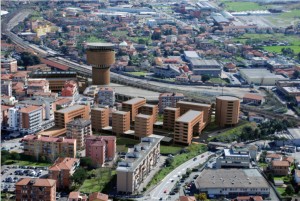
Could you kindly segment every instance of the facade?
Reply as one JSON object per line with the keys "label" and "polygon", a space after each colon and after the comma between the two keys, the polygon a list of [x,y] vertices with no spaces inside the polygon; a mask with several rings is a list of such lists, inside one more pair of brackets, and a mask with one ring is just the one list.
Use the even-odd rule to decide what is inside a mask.
{"label": "facade", "polygon": [[31,201],[41,200],[48,201],[56,201],[56,181],[52,179],[44,179],[34,178],[36,179],[28,178],[23,178],[17,182],[15,186],[16,186],[16,201],[24,201],[22,200]]}
{"label": "facade", "polygon": [[49,82],[45,79],[30,79],[28,80],[27,95],[31,96],[35,94],[36,93],[46,93],[51,92],[49,88]]}
{"label": "facade", "polygon": [[138,114],[139,110],[139,108],[143,106],[145,103],[146,105],[146,99],[142,98],[135,98],[131,99],[122,103],[122,110],[125,111],[129,111],[131,116],[130,115],[130,120],[131,122],[135,120],[135,116]]}
{"label": "facade", "polygon": [[243,103],[247,104],[260,105],[264,102],[264,97],[261,96],[256,94],[250,93],[246,94],[245,94],[243,98]]}
{"label": "facade", "polygon": [[66,134],[67,138],[72,139],[76,139],[77,145],[77,149],[83,149],[85,146],[85,137],[92,135],[91,122],[90,120],[82,119],[76,119],[68,123],[67,124],[66,128],[67,128]]}
{"label": "facade", "polygon": [[86,157],[90,157],[91,158],[94,165],[98,167],[102,167],[105,162],[108,161],[114,160],[115,156],[116,148],[116,137],[114,136],[93,136],[93,135],[86,138],[86,150],[85,148]]}
{"label": "facade", "polygon": [[59,127],[60,128],[65,128],[67,123],[77,118],[90,119],[89,114],[89,110],[90,110],[89,106],[83,105],[75,105],[59,110],[55,111],[54,115],[55,117],[55,126]]}
{"label": "facade", "polygon": [[153,116],[151,115],[138,114],[135,119],[135,136],[140,138],[149,136],[149,135],[153,134]]}
{"label": "facade", "polygon": [[10,80],[1,80],[1,96],[2,94],[8,96],[12,96],[12,81]]}
{"label": "facade", "polygon": [[284,161],[275,160],[271,161],[271,163],[270,168],[275,176],[287,176],[290,172],[290,168],[289,170],[290,165],[288,161]]}
{"label": "facade", "polygon": [[106,43],[90,43],[88,44],[87,55],[87,63],[91,65],[92,65],[92,81],[93,85],[108,85],[110,82],[110,67],[115,61],[115,57],[114,44]]}
{"label": "facade", "polygon": [[16,72],[17,72],[18,68],[17,70],[17,60],[13,58],[1,58],[1,68],[5,69],[9,72],[11,73]]}
{"label": "facade", "polygon": [[102,105],[107,105],[111,107],[114,106],[115,102],[115,92],[113,88],[107,87],[103,87],[102,89],[102,86],[99,90],[98,95],[98,103]]}
{"label": "facade", "polygon": [[44,137],[40,135],[26,135],[22,140],[23,143],[24,141],[24,155],[28,155],[33,156],[38,160],[41,157],[45,157],[45,158],[50,160],[51,161],[55,161],[58,156],[62,156],[74,158],[76,157],[76,150],[77,152],[76,143],[76,139],[66,139],[63,137],[59,138],[49,137]]}
{"label": "facade", "polygon": [[152,115],[153,119],[153,123],[157,122],[158,112],[158,105],[154,105],[146,104],[144,105],[140,108],[139,113],[147,115]]}
{"label": "facade", "polygon": [[130,130],[130,112],[121,111],[117,111],[112,113],[112,131],[117,135],[123,134],[127,131]]}
{"label": "facade", "polygon": [[91,118],[92,130],[96,131],[100,131],[104,128],[109,126],[109,109],[107,108],[92,108],[91,111]]}
{"label": "facade", "polygon": [[37,106],[30,106],[28,107],[24,107],[22,108],[18,111],[19,115],[19,128],[22,130],[30,130],[34,131],[39,129],[41,128],[41,124],[43,119],[42,108]]}
{"label": "facade", "polygon": [[221,127],[230,126],[236,125],[237,124],[239,120],[240,106],[240,101],[238,98],[229,96],[220,96],[216,98],[216,108],[215,115],[216,120],[215,120],[217,125]]}
{"label": "facade", "polygon": [[268,197],[270,193],[270,187],[268,183],[262,175],[255,169],[204,169],[196,180],[195,185],[199,192],[200,193],[206,193],[209,198],[217,198],[223,196],[230,198],[235,198],[238,196],[243,196],[260,195],[263,197]]}
{"label": "facade", "polygon": [[188,111],[190,110],[194,110],[203,112],[203,122],[201,126],[201,130],[202,130],[211,122],[212,108],[211,104],[206,104],[196,103],[184,101],[179,101],[178,103],[177,101],[176,107],[180,108],[180,115],[182,115]]}
{"label": "facade", "polygon": [[250,168],[250,161],[251,157],[248,149],[244,148],[245,149],[237,148],[233,148],[229,149],[224,149],[222,156],[218,157],[216,163],[216,168],[240,168]]}
{"label": "facade", "polygon": [[184,95],[181,93],[163,93],[159,95],[159,111],[161,114],[164,110],[164,108],[169,107],[176,107],[176,103],[179,101],[184,99]]}
{"label": "facade", "polygon": [[203,112],[200,111],[190,110],[188,112],[176,119],[175,123],[174,134],[174,142],[178,143],[187,144],[191,144],[193,135],[194,133],[199,135],[202,131],[201,126],[203,122]]}
{"label": "facade", "polygon": [[49,174],[48,178],[51,179],[56,180],[56,185],[57,189],[69,189],[70,186],[72,182],[71,179],[71,177],[75,171],[78,166],[79,168],[80,159],[65,157],[67,158],[59,158],[55,161],[53,165],[49,167]]}
{"label": "facade", "polygon": [[178,108],[166,107],[164,110],[163,127],[163,128],[167,130],[174,131],[175,122],[178,117],[179,119],[180,113],[180,109]]}
{"label": "facade", "polygon": [[134,148],[130,148],[127,153],[124,160],[118,163],[117,172],[117,191],[120,192],[130,193],[131,194],[136,192],[142,182],[145,182],[147,177],[152,169],[156,166],[159,161],[160,153],[160,140],[162,139],[150,137],[146,137],[141,139],[141,143],[134,146]]}

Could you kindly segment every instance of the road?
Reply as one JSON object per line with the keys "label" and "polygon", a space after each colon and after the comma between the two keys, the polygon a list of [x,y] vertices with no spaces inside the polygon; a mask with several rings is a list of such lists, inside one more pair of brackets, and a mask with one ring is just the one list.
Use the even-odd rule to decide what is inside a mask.
{"label": "road", "polygon": [[[175,169],[164,178],[159,185],[158,185],[152,190],[147,194],[149,195],[145,197],[142,199],[159,200],[161,197],[164,200],[171,197],[171,200],[174,200],[176,196],[178,199],[178,195],[175,195],[174,199],[172,199],[172,196],[169,196],[169,193],[174,186],[175,184],[179,179],[178,175],[186,174],[185,173],[187,168],[193,168],[197,166],[201,163],[204,163],[211,154],[212,153],[206,152],[196,157],[198,159],[196,160],[192,159],[184,163]],[[172,182],[170,181],[175,180]],[[204,156],[203,157],[203,158],[200,157]],[[166,191],[166,193],[163,192]]]}

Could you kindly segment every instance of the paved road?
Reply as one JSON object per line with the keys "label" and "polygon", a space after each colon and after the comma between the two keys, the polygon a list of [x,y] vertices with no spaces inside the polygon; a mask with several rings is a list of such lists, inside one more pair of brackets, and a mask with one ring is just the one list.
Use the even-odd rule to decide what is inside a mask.
{"label": "paved road", "polygon": [[[146,198],[150,199],[151,200],[158,200],[161,198],[163,198],[163,200],[166,200],[169,196],[170,198],[169,193],[174,186],[175,184],[179,179],[178,175],[181,175],[185,173],[187,168],[193,168],[200,164],[200,163],[204,163],[209,156],[212,155],[208,152],[206,152],[202,154],[198,156],[197,155],[197,160],[192,159],[186,162],[175,169],[164,178],[161,183],[152,190]],[[170,181],[175,180],[172,182]],[[203,158],[200,157],[203,156]],[[163,192],[166,191],[166,193]]]}

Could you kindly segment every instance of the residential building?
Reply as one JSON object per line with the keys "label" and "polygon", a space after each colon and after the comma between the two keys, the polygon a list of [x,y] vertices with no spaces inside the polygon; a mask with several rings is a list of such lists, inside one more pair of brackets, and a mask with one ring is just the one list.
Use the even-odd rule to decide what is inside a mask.
{"label": "residential building", "polygon": [[20,82],[21,82],[26,85],[27,85],[28,79],[28,71],[17,71],[14,75],[13,73],[13,77],[12,79],[13,83]]}
{"label": "residential building", "polygon": [[206,193],[209,198],[230,197],[230,198],[240,196],[247,196],[260,195],[263,197],[269,197],[270,193],[270,187],[268,183],[263,176],[259,173],[257,169],[204,169],[196,180],[195,185],[199,192],[200,193]]}
{"label": "residential building", "polygon": [[49,82],[45,79],[28,79],[27,94],[27,95],[31,96],[35,94],[36,92],[43,93],[51,92],[49,88]]}
{"label": "residential building", "polygon": [[90,119],[89,113],[90,111],[90,107],[86,105],[76,105],[55,111],[54,115],[55,119],[55,126],[62,128],[65,128],[67,123],[77,118]]}
{"label": "residential building", "polygon": [[265,158],[265,162],[269,163],[275,160],[280,161],[281,161],[283,157],[281,156],[283,155],[278,154],[270,153],[272,154],[267,154]]}
{"label": "residential building", "polygon": [[243,99],[243,103],[246,104],[261,105],[263,102],[264,104],[264,98],[263,96],[251,93],[248,93],[244,95]]}
{"label": "residential building", "polygon": [[194,110],[203,112],[203,121],[201,126],[201,130],[202,130],[211,122],[212,108],[211,104],[193,103],[194,102],[180,101],[178,103],[177,101],[176,107],[180,108],[180,115],[182,115],[186,113],[186,112],[190,110]]}
{"label": "residential building", "polygon": [[72,191],[74,192],[70,192],[68,198],[68,200],[66,201],[88,201],[88,196],[84,195],[86,194],[80,194],[82,193],[78,192]]}
{"label": "residential building", "polygon": [[50,201],[56,201],[56,181],[52,179],[28,178],[22,178],[15,184],[16,190],[16,201],[24,201],[22,200],[31,201],[41,200]]}
{"label": "residential building", "polygon": [[251,157],[248,149],[244,148],[233,148],[229,149],[225,149],[224,148],[223,153],[216,161],[216,168],[250,168]]}
{"label": "residential building", "polygon": [[278,90],[287,96],[291,96],[295,97],[300,96],[300,80],[279,80],[277,81],[276,82],[276,86]]}
{"label": "residential building", "polygon": [[37,106],[27,106],[29,107],[24,107],[19,110],[18,109],[19,116],[20,114],[19,121],[19,128],[24,130],[36,130],[40,129],[43,118],[42,113],[42,108]]}
{"label": "residential building", "polygon": [[135,136],[140,138],[149,136],[149,135],[153,134],[153,116],[151,115],[138,114],[135,118]]}
{"label": "residential building", "polygon": [[114,160],[115,156],[116,148],[116,137],[114,136],[92,136],[94,135],[86,137],[86,148],[85,152],[86,156],[91,158],[94,165],[98,167],[102,167],[105,162],[108,161]]}
{"label": "residential building", "polygon": [[7,71],[11,73],[16,72],[18,71],[17,60],[13,58],[1,58],[1,68],[6,69]]}
{"label": "residential building", "polygon": [[83,149],[85,146],[85,138],[88,136],[92,135],[91,122],[91,120],[81,119],[74,119],[74,120],[69,122],[66,127],[67,129],[66,134],[67,138],[72,139],[76,139],[77,145],[77,149]]}
{"label": "residential building", "polygon": [[76,81],[74,80],[70,80],[66,81],[61,91],[61,96],[63,96],[72,97],[73,99],[79,95],[78,89],[78,85]]}
{"label": "residential building", "polygon": [[12,96],[12,81],[10,80],[1,80],[1,95]]}
{"label": "residential building", "polygon": [[121,111],[117,111],[112,113],[112,132],[116,134],[117,135],[123,134],[127,131],[130,130],[130,112]]}
{"label": "residential building", "polygon": [[141,142],[133,147],[135,148],[129,148],[124,160],[120,162],[118,162],[118,166],[116,170],[117,172],[117,192],[122,192],[131,194],[137,192],[138,189],[142,182],[146,182],[146,179],[152,169],[156,166],[159,161],[160,153],[160,140],[162,139],[150,137],[141,138]]}
{"label": "residential building", "polygon": [[174,131],[175,122],[178,117],[179,119],[180,113],[180,109],[178,108],[166,107],[164,110],[163,127],[163,128],[167,130]]}
{"label": "residential building", "polygon": [[122,110],[125,111],[129,111],[130,113],[130,120],[131,122],[135,120],[135,116],[138,114],[139,108],[143,106],[145,103],[146,105],[146,99],[142,98],[135,98],[131,99],[122,103]]}
{"label": "residential building", "polygon": [[238,98],[229,96],[220,96],[216,98],[215,121],[218,126],[223,127],[228,126],[232,126],[237,124],[239,120],[240,108],[240,101]]}
{"label": "residential building", "polygon": [[48,176],[49,174],[48,178],[51,179],[56,180],[56,187],[61,190],[63,189],[68,190],[72,184],[71,177],[75,171],[78,166],[79,168],[80,159],[72,158],[64,157],[66,158],[61,157],[57,159],[56,160],[53,165],[48,168],[49,171]]}
{"label": "residential building", "polygon": [[107,105],[111,107],[114,106],[115,102],[115,92],[113,88],[109,87],[101,87],[98,92],[98,103],[102,105]]}
{"label": "residential building", "polygon": [[203,122],[203,112],[200,111],[190,110],[184,114],[178,118],[177,118],[175,122],[174,133],[174,142],[178,143],[187,144],[191,144],[193,135],[194,133],[199,135],[202,131],[201,126]]}
{"label": "residential building", "polygon": [[109,199],[108,200],[108,196],[109,195],[98,192],[93,192],[95,193],[91,193],[89,196],[89,201],[108,201]]}
{"label": "residential building", "polygon": [[164,108],[168,107],[172,107],[174,108],[176,107],[176,103],[179,101],[184,99],[184,95],[181,93],[163,93],[159,95],[159,111],[160,113],[164,112]]}
{"label": "residential building", "polygon": [[11,96],[9,96],[2,94],[1,97],[1,104],[6,105],[12,106],[16,104],[18,102],[15,97]]}
{"label": "residential building", "polygon": [[92,130],[95,131],[100,131],[104,128],[109,126],[109,108],[92,108],[91,111],[91,118]]}
{"label": "residential building", "polygon": [[287,176],[290,172],[290,168],[289,170],[290,165],[288,161],[284,161],[274,160],[272,162],[271,160],[270,168],[275,176]]}
{"label": "residential building", "polygon": [[76,158],[76,139],[67,139],[63,137],[58,138],[50,137],[44,137],[40,135],[27,135],[21,140],[24,144],[24,155],[34,156],[37,160],[41,157],[43,157],[50,160],[51,161],[55,161],[58,156],[64,155],[66,157]]}
{"label": "residential building", "polygon": [[151,115],[153,118],[153,123],[157,122],[158,112],[158,105],[154,105],[147,104],[143,105],[139,110],[139,113],[147,115]]}
{"label": "residential building", "polygon": [[1,113],[0,118],[1,128],[3,127],[7,127],[8,125],[8,114],[10,106],[1,105]]}
{"label": "residential building", "polygon": [[18,130],[19,128],[19,114],[18,112],[19,108],[13,107],[11,108],[9,108],[8,111],[8,122],[9,128],[11,128],[13,130]]}

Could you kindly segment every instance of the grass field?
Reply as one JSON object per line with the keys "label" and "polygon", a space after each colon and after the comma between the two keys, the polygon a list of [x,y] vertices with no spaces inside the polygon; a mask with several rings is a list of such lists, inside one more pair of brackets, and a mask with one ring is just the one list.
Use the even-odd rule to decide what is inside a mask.
{"label": "grass field", "polygon": [[127,72],[130,74],[137,76],[145,76],[146,74],[146,72],[140,71],[136,72]]}
{"label": "grass field", "polygon": [[276,189],[282,196],[285,192],[285,188],[281,187],[276,187]]}
{"label": "grass field", "polygon": [[295,51],[293,52],[296,54],[300,53],[300,46],[267,46],[262,48],[264,49],[264,50],[275,53],[281,53],[282,48],[290,48]]}
{"label": "grass field", "polygon": [[294,18],[300,18],[300,10],[298,9],[294,9],[296,10],[293,10],[286,12],[283,13],[278,17],[287,19]]}
{"label": "grass field", "polygon": [[265,6],[262,6],[257,3],[251,2],[235,2],[227,1],[223,1],[221,2],[225,4],[225,9],[229,11],[233,11],[237,12],[244,11],[263,10],[267,9],[269,7]]}
{"label": "grass field", "polygon": [[171,154],[173,155],[178,154],[183,147],[179,146],[167,146],[161,145],[160,148],[160,153],[163,154]]}
{"label": "grass field", "polygon": [[4,165],[6,164],[10,164],[22,166],[33,166],[42,167],[46,167],[51,165],[51,163],[46,163],[36,162],[26,161],[18,160],[20,161],[16,160],[8,160],[6,161],[5,161]]}
{"label": "grass field", "polygon": [[233,39],[235,40],[233,41],[239,41],[244,44],[247,39],[259,39],[263,41],[272,40],[273,40],[277,41],[282,42],[286,41],[290,43],[289,45],[295,46],[299,46],[300,44],[300,37],[295,35],[286,35],[278,33],[274,33],[276,34],[245,34],[241,37]]}
{"label": "grass field", "polygon": [[117,143],[117,152],[127,152],[128,148],[129,147],[135,146],[134,145],[139,143],[140,141],[133,139],[126,138],[122,137],[118,137],[117,140],[116,145]]}
{"label": "grass field", "polygon": [[87,42],[104,42],[106,41],[100,38],[94,37],[96,36],[90,36],[92,37],[87,38]]}
{"label": "grass field", "polygon": [[217,84],[226,84],[229,83],[224,80],[220,78],[211,78],[209,81],[209,82]]}

